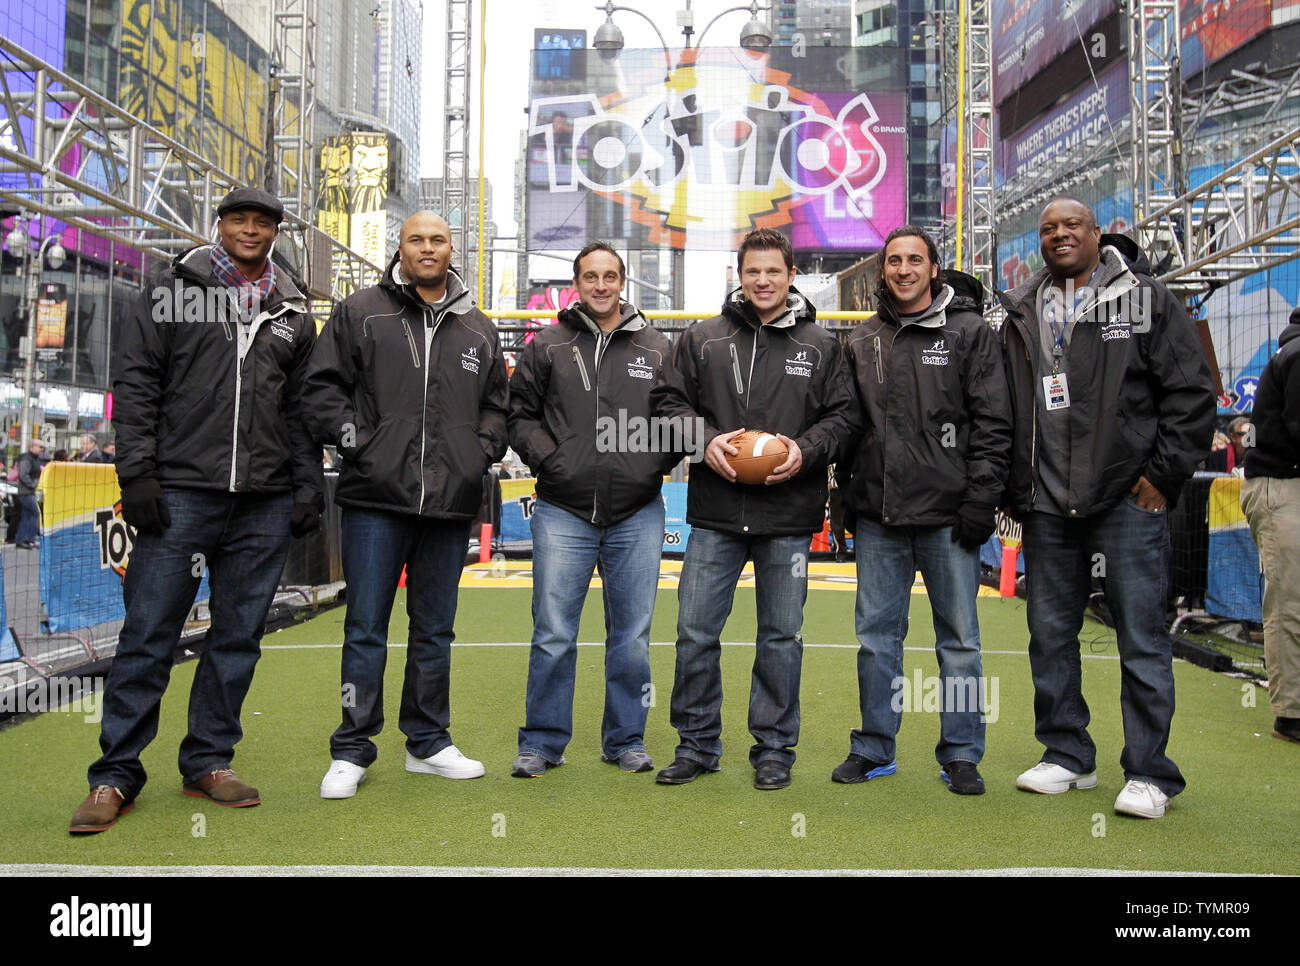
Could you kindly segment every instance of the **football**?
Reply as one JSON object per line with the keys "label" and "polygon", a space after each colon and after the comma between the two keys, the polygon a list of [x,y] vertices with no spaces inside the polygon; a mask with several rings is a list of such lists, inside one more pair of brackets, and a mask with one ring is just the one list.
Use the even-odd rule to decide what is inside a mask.
{"label": "football", "polygon": [[756,431],[747,431],[731,439],[730,444],[738,450],[736,455],[727,457],[728,462],[736,472],[738,483],[761,485],[774,470],[786,461],[788,454],[786,445],[773,434]]}

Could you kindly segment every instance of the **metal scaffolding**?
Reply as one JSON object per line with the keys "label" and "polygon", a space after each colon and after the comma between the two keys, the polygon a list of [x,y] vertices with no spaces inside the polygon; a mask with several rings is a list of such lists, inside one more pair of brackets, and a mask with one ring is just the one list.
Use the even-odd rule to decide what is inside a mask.
{"label": "metal scaffolding", "polygon": [[1134,190],[1133,204],[1139,244],[1146,250],[1163,251],[1169,244],[1165,225],[1150,219],[1150,212],[1166,207],[1187,190],[1182,158],[1181,62],[1179,48],[1181,35],[1178,0],[1134,0],[1129,19],[1129,47],[1130,113],[1133,131],[1130,148]]}
{"label": "metal scaffolding", "polygon": [[[1130,118],[1083,144],[1083,154],[1057,155],[1032,173],[1004,182],[998,193],[1001,214],[1014,217],[1083,182],[1098,180],[1113,167],[1120,183],[1133,184],[1134,230],[1140,245],[1151,254],[1158,278],[1187,297],[1203,296],[1231,282],[1300,256],[1300,128],[1269,121],[1287,99],[1300,96],[1300,67],[1274,76],[1237,69],[1205,91],[1186,93],[1180,72],[1178,4],[1172,0],[1135,0],[1129,16]],[[1261,145],[1217,176],[1191,189],[1187,184],[1188,161],[1211,146],[1189,140],[1209,121],[1268,106],[1254,129],[1241,139],[1241,146]],[[1233,147],[1226,141],[1213,147],[1222,152]],[[1118,146],[1127,141],[1127,158]]]}
{"label": "metal scaffolding", "polygon": [[[216,208],[222,196],[239,183],[231,174],[9,40],[0,36],[0,126],[9,136],[0,140],[0,202],[35,215],[44,215],[158,258],[168,259],[184,248],[212,240]],[[286,213],[280,244],[316,299],[337,299],[377,279],[381,269],[293,213]]]}
{"label": "metal scaffolding", "polygon": [[1300,253],[1300,146],[1300,129],[1291,130],[1233,165],[1219,175],[1152,211],[1138,226],[1144,238],[1156,238],[1162,260],[1160,278],[1172,287],[1190,294],[1206,293],[1246,276],[1295,259]]}
{"label": "metal scaffolding", "polygon": [[453,249],[467,287],[474,288],[472,281],[473,267],[469,260],[469,196],[468,173],[470,111],[470,75],[472,0],[447,0],[446,57],[444,91],[444,144],[443,209],[441,213],[451,228]]}
{"label": "metal scaffolding", "polygon": [[[1173,192],[1158,190],[1159,181],[1136,183],[1135,210],[1139,237],[1157,256],[1159,277],[1171,287],[1190,296],[1205,295],[1228,283],[1300,257],[1300,128],[1274,124],[1264,132],[1275,112],[1296,90],[1299,68],[1278,78],[1236,69],[1211,89],[1183,98],[1180,74],[1170,71],[1164,79],[1170,90],[1148,89],[1148,97],[1160,104],[1181,104],[1184,130],[1195,131],[1206,121],[1234,112],[1247,111],[1269,105],[1259,122],[1261,129],[1242,136],[1241,147],[1267,142],[1203,184]],[[1185,158],[1204,151],[1203,144],[1182,151],[1176,138],[1170,155],[1179,167]]]}
{"label": "metal scaffolding", "polygon": [[315,159],[312,136],[316,99],[316,67],[315,44],[317,17],[317,0],[274,0],[273,28],[268,139],[271,148],[266,189],[279,197],[287,212],[308,221],[313,217],[315,205]]}
{"label": "metal scaffolding", "polygon": [[997,233],[994,161],[992,71],[990,17],[990,0],[968,0],[966,32],[967,41],[966,72],[965,116],[961,121],[966,126],[964,167],[967,179],[964,214],[965,246],[968,260],[965,270],[979,279],[987,291],[992,292],[995,276]]}

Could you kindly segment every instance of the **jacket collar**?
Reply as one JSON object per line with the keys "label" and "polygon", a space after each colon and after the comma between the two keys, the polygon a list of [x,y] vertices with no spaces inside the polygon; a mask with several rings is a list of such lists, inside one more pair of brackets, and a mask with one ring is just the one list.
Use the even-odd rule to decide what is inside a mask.
{"label": "jacket collar", "polygon": [[[557,313],[557,320],[575,330],[589,332],[595,335],[600,335],[602,331],[599,325],[590,315],[581,302],[576,302]],[[648,323],[638,308],[630,302],[620,301],[620,323],[612,332],[623,331],[637,331],[647,327]]]}
{"label": "jacket collar", "polygon": [[[1137,279],[1117,247],[1105,245],[1100,248],[1101,261],[1096,282],[1097,293],[1093,303],[1096,304],[1111,300],[1139,285]],[[1050,276],[1045,264],[1027,281],[1005,295],[1003,302],[1010,313],[1037,319],[1037,293]]]}
{"label": "jacket collar", "polygon": [[[419,293],[415,286],[407,282],[401,270],[400,253],[394,255],[387,268],[380,284],[384,288],[422,310],[430,306]],[[474,307],[473,298],[456,271],[449,267],[447,275],[447,286],[444,299],[437,310],[442,314],[464,314]]]}
{"label": "jacket collar", "polygon": [[[171,263],[172,270],[179,277],[186,278],[208,287],[213,287],[221,285],[211,269],[211,253],[214,245],[210,244],[192,248],[175,257]],[[303,314],[309,313],[307,298],[298,287],[288,271],[278,268],[276,287],[267,305],[266,309],[273,309],[286,302],[289,310]]]}
{"label": "jacket collar", "polygon": [[901,328],[908,325],[914,325],[929,328],[943,328],[946,324],[946,310],[954,297],[954,290],[945,283],[922,315],[914,319],[904,320],[900,318],[892,299],[887,297],[881,299],[879,305],[879,315],[896,327]]}
{"label": "jacket collar", "polygon": [[[785,310],[766,325],[770,327],[784,329],[794,327],[797,322],[805,320],[812,321],[816,318],[816,309],[792,286],[787,296]],[[755,329],[763,327],[752,304],[745,296],[741,287],[730,292],[724,302],[722,314]]]}

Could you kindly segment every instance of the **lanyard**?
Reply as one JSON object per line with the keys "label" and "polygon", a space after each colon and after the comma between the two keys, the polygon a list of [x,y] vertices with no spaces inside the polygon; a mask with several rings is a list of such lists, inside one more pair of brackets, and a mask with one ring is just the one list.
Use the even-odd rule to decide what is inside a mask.
{"label": "lanyard", "polygon": [[[1052,376],[1058,376],[1063,355],[1063,347],[1070,320],[1075,317],[1077,306],[1081,297],[1080,290],[1070,289],[1068,309],[1065,304],[1067,299],[1064,292],[1058,299],[1053,285],[1049,289],[1044,310],[1050,331],[1055,336],[1052,350],[1053,362]],[[1082,288],[1093,292],[1092,283],[1101,267],[1100,263]],[[1064,316],[1060,321],[1059,332],[1056,323],[1056,310],[1059,305]]]}

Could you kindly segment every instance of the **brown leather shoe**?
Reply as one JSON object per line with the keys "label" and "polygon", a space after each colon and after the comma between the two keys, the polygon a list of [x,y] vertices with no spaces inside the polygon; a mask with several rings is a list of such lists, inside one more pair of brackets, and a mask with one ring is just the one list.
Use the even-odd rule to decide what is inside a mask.
{"label": "brown leather shoe", "polygon": [[246,807],[260,804],[259,794],[257,789],[239,780],[230,768],[221,768],[213,771],[194,782],[184,784],[183,791],[186,796],[205,798],[219,805],[227,807]]}
{"label": "brown leather shoe", "polygon": [[112,828],[119,816],[131,811],[134,807],[134,803],[126,800],[122,792],[113,786],[99,785],[92,789],[88,796],[75,811],[70,823],[69,832],[73,834],[97,833]]}

